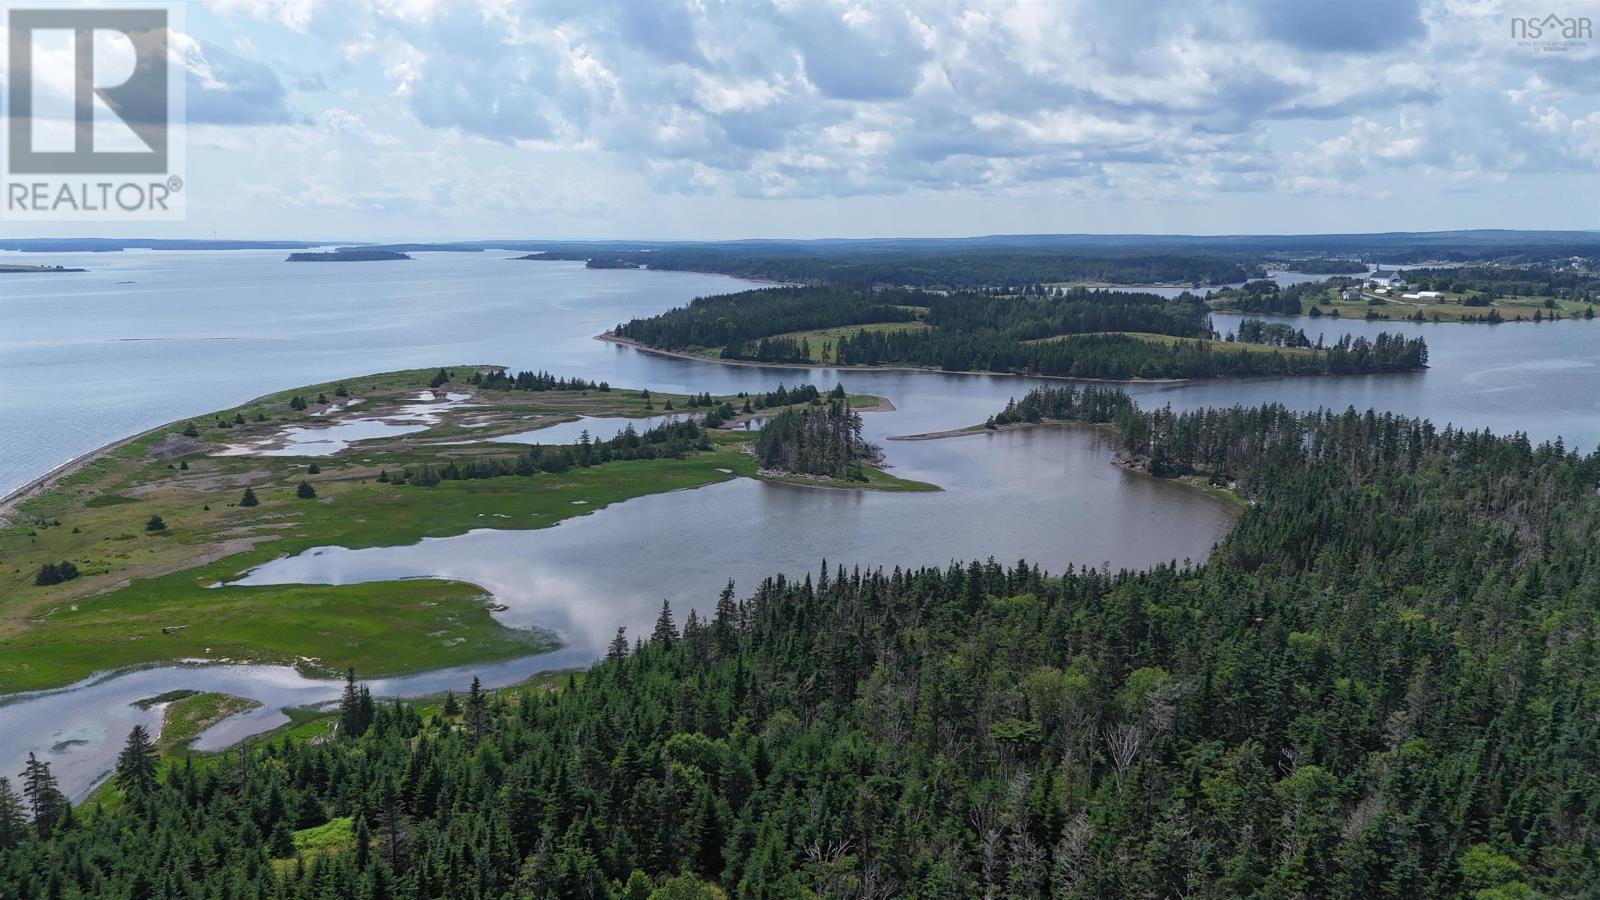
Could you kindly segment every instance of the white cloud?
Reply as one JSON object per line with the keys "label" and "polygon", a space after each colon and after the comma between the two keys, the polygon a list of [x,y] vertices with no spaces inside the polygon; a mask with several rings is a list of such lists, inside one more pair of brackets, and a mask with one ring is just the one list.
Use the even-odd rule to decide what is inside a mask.
{"label": "white cloud", "polygon": [[[1600,47],[1570,54],[1523,54],[1505,35],[1510,6],[1496,0],[1350,0],[1337,4],[1274,0],[1161,0],[1123,5],[1090,0],[928,0],[894,5],[851,0],[342,0],[214,0],[211,6],[240,28],[278,27],[325,46],[344,68],[325,75],[339,105],[324,96],[304,110],[304,125],[340,143],[402,154],[392,165],[415,165],[419,150],[508,165],[584,154],[667,195],[805,199],[962,192],[1192,202],[1212,195],[1275,191],[1336,197],[1415,193],[1435,178],[1440,191],[1596,165],[1600,113]],[[283,122],[289,106],[271,69],[206,47],[205,60],[232,67],[235,105],[265,111],[261,120]],[[304,59],[273,60],[270,41],[251,34],[237,45],[288,71],[310,69]],[[538,201],[506,190],[507,203]]]}

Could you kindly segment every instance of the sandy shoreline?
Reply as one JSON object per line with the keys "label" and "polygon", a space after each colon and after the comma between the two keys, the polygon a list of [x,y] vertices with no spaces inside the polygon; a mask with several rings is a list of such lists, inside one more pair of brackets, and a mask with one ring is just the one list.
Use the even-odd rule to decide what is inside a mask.
{"label": "sandy shoreline", "polygon": [[5,494],[0,500],[0,524],[12,524],[12,518],[18,505],[54,487],[58,482],[126,445],[172,427],[174,423],[169,422],[124,438],[111,442],[59,465]]}
{"label": "sandy shoreline", "polygon": [[981,424],[938,431],[887,437],[886,441],[924,441],[984,434],[989,434],[1043,427],[1080,427],[1099,428],[1106,427],[1110,423],[1097,423],[1074,420],[1047,420],[1038,422],[1018,422],[990,427]]}
{"label": "sandy shoreline", "polygon": [[803,369],[822,368],[845,372],[914,372],[952,375],[1018,377],[1089,383],[1122,384],[1184,384],[1195,380],[1178,378],[1164,379],[1105,379],[1039,374],[1022,375],[1015,373],[963,370],[946,370],[932,367],[910,366],[843,366],[835,364],[805,363],[773,363],[745,360],[733,360],[712,358],[652,347],[631,339],[618,336],[611,332],[604,332],[595,336],[596,340],[630,347],[641,352],[664,357],[688,360],[704,363],[776,369]]}

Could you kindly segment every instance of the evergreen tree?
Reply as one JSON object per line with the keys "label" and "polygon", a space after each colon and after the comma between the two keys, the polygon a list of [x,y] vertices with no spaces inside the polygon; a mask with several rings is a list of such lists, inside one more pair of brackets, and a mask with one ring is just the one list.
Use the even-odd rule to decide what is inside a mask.
{"label": "evergreen tree", "polygon": [[470,686],[464,712],[465,724],[474,747],[480,742],[488,731],[489,722],[488,699],[477,676],[474,677]]}
{"label": "evergreen tree", "polygon": [[42,837],[48,837],[60,827],[70,822],[71,816],[70,804],[60,790],[47,762],[39,761],[35,754],[30,751],[21,778],[22,794],[27,804],[37,833]]}
{"label": "evergreen tree", "polygon": [[135,725],[130,731],[123,749],[118,757],[115,777],[119,786],[130,796],[144,796],[154,791],[157,784],[157,761],[160,754],[143,725]]}
{"label": "evergreen tree", "polygon": [[167,526],[163,519],[160,515],[154,515],[145,523],[145,530],[148,532],[160,532],[166,530]]}
{"label": "evergreen tree", "polygon": [[674,623],[669,600],[664,599],[654,627],[651,639],[652,644],[663,647],[670,647],[677,638],[678,633]]}
{"label": "evergreen tree", "polygon": [[340,734],[349,739],[355,739],[364,735],[372,721],[372,703],[369,690],[357,682],[353,667],[348,669],[345,683],[340,700]]}
{"label": "evergreen tree", "polygon": [[0,776],[0,852],[19,846],[26,836],[27,821],[22,800],[14,791],[7,777]]}
{"label": "evergreen tree", "polygon": [[302,480],[299,484],[296,490],[296,496],[300,499],[314,499],[317,495],[315,490],[309,482]]}
{"label": "evergreen tree", "polygon": [[238,504],[240,507],[254,507],[259,505],[259,501],[252,488],[247,486]]}
{"label": "evergreen tree", "polygon": [[625,627],[619,626],[614,637],[609,646],[606,659],[613,662],[619,662],[627,658],[629,651]]}

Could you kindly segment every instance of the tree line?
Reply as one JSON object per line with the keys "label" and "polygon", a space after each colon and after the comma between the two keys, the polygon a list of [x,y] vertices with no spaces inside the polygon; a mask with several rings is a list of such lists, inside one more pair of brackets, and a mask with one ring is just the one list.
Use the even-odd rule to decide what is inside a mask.
{"label": "tree line", "polygon": [[611,388],[607,381],[591,381],[577,377],[557,377],[546,371],[520,371],[512,374],[505,370],[495,369],[487,372],[476,372],[467,379],[468,384],[491,389],[532,391],[536,392],[553,391],[589,391],[609,392]]}
{"label": "tree line", "polygon": [[563,445],[533,445],[514,456],[482,456],[467,460],[451,460],[440,466],[424,462],[415,472],[408,468],[395,473],[381,472],[377,481],[432,488],[443,481],[470,480],[515,476],[529,477],[540,473],[559,474],[575,468],[585,468],[614,462],[666,458],[681,459],[697,451],[708,451],[712,447],[703,427],[688,417],[668,421],[640,432],[631,422],[610,439],[594,439],[585,428],[577,442]]}
{"label": "tree line", "polygon": [[1418,289],[1481,294],[1487,301],[1512,296],[1538,296],[1582,301],[1600,298],[1600,275],[1575,269],[1558,268],[1550,265],[1533,266],[1473,266],[1413,269],[1405,272],[1407,282]]}
{"label": "tree line", "polygon": [[886,285],[920,288],[963,289],[1069,282],[1208,285],[1240,282],[1265,272],[1255,260],[1237,255],[1110,250],[1092,253],[1055,250],[983,249],[912,253],[875,250],[784,254],[748,253],[710,247],[679,247],[644,250],[552,249],[532,259],[555,260],[585,259],[590,268],[648,267],[657,270],[712,272],[740,277],[815,284]]}
{"label": "tree line", "polygon": [[1381,333],[1373,338],[1344,336],[1331,345],[1312,353],[1276,353],[1199,340],[1154,341],[1128,334],[1087,334],[1030,343],[1011,341],[991,335],[930,332],[862,332],[840,341],[849,359],[873,360],[875,364],[916,364],[956,371],[984,371],[1113,380],[1143,378],[1202,378],[1240,376],[1387,373],[1418,370],[1427,366],[1427,348],[1424,339]]}

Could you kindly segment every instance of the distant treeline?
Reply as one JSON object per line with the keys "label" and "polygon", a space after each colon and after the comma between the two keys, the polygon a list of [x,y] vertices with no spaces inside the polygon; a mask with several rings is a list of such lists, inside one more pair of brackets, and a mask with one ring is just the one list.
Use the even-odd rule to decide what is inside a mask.
{"label": "distant treeline", "polygon": [[[1113,332],[1138,332],[1182,338],[1213,337],[1209,311],[1204,301],[1189,294],[1172,300],[1151,294],[1082,289],[1048,289],[1016,295],[985,292],[941,293],[820,286],[770,289],[701,299],[662,315],[619,325],[616,333],[650,346],[673,350],[718,349],[722,357],[776,363],[807,362],[818,349],[821,362],[850,366],[903,365],[958,371],[985,371],[1105,379],[1174,378],[1408,371],[1426,366],[1425,342],[1382,335],[1373,340],[1348,338],[1318,354],[1274,354],[1194,341],[1161,342]],[[916,327],[853,331],[813,347],[810,338],[783,337],[783,333],[880,323],[915,323]]]}
{"label": "distant treeline", "polygon": [[1511,296],[1539,296],[1582,301],[1600,299],[1600,274],[1542,267],[1466,266],[1457,268],[1434,268],[1407,270],[1404,274],[1408,284],[1418,289],[1464,293],[1475,292],[1490,300]]}
{"label": "distant treeline", "polygon": [[839,326],[915,321],[917,312],[896,304],[919,304],[934,295],[917,292],[873,292],[842,286],[774,288],[698,298],[686,305],[657,316],[617,325],[616,334],[650,346],[674,350],[738,346],[765,336]]}
{"label": "distant treeline", "polygon": [[1057,251],[1004,249],[925,253],[835,250],[823,253],[753,254],[712,247],[676,247],[656,250],[597,251],[589,248],[546,251],[529,259],[560,260],[586,259],[590,268],[647,267],[651,269],[708,272],[774,281],[962,289],[1075,281],[1126,284],[1170,283],[1200,286],[1238,282],[1264,273],[1255,261],[1226,255],[1105,251],[1091,254]]}
{"label": "distant treeline", "polygon": [[1273,346],[1299,348],[1310,348],[1314,345],[1303,331],[1283,323],[1268,323],[1258,319],[1246,319],[1240,322],[1235,339],[1240,342],[1262,344]]}
{"label": "distant treeline", "polygon": [[1299,315],[1302,310],[1302,297],[1311,296],[1320,299],[1330,285],[1340,285],[1350,282],[1346,278],[1320,282],[1302,282],[1283,287],[1271,279],[1261,279],[1248,282],[1238,288],[1225,288],[1210,295],[1211,305],[1217,308],[1258,314]]}
{"label": "distant treeline", "polygon": [[502,369],[475,373],[467,379],[467,383],[489,389],[518,390],[539,392],[548,391],[581,391],[594,390],[608,393],[611,389],[607,381],[595,382],[576,377],[569,378],[565,377],[558,378],[545,371],[519,371],[513,376]]}
{"label": "distant treeline", "polygon": [[1320,258],[1290,260],[1285,265],[1291,271],[1307,274],[1361,274],[1368,272],[1368,267],[1363,261],[1355,259]]}

